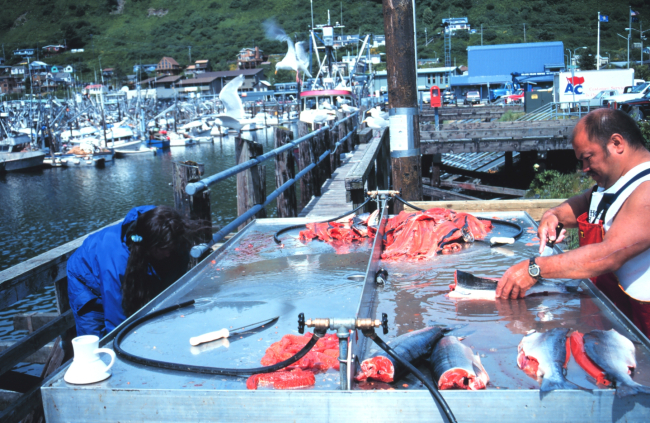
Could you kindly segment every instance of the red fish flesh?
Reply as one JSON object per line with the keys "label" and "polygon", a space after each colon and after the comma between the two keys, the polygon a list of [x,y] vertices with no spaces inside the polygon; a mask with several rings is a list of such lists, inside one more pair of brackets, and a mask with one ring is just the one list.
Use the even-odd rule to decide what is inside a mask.
{"label": "red fish flesh", "polygon": [[260,386],[271,386],[276,389],[297,389],[312,386],[315,384],[315,376],[313,372],[296,369],[297,370],[272,372],[272,373],[257,374],[250,376],[247,380],[246,385],[247,389],[255,390]]}
{"label": "red fish flesh", "polygon": [[438,388],[442,390],[451,389],[480,390],[485,388],[489,380],[489,376],[482,365],[479,356],[474,354],[470,348],[462,344],[458,338],[451,336],[445,336],[437,344],[431,356],[430,361],[432,372],[438,380]]}
{"label": "red fish flesh", "polygon": [[[462,247],[460,243],[467,236],[470,240],[482,240],[492,228],[490,221],[482,221],[467,213],[457,213],[452,210],[441,208],[434,208],[425,211],[411,212],[404,211],[387,220],[385,232],[382,260],[387,261],[428,259],[438,254],[448,254],[460,251]],[[307,229],[300,232],[300,239],[305,242],[317,238],[332,245],[338,253],[346,253],[351,243],[359,242],[365,238],[374,238],[376,231],[376,219],[379,214],[376,212],[333,222],[307,224]]]}
{"label": "red fish flesh", "polygon": [[593,362],[587,355],[584,348],[583,334],[575,330],[571,335],[569,339],[571,351],[577,363],[591,376],[596,379],[597,383],[606,386],[612,385],[610,381],[606,379],[604,371]]}
{"label": "red fish flesh", "polygon": [[[427,327],[417,331],[407,333],[394,339],[389,345],[398,356],[409,362],[414,364],[429,357],[435,345],[443,337],[443,332],[441,328],[435,327]],[[355,378],[356,381],[363,381],[367,379],[372,379],[384,382],[393,382],[399,380],[406,372],[406,368],[382,351],[374,355],[374,356],[363,361],[361,365],[361,371]]]}

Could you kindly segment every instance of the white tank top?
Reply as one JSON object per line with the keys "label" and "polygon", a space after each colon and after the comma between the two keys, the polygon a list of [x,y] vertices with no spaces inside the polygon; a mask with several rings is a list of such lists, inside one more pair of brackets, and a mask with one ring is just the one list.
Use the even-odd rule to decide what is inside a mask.
{"label": "white tank top", "polygon": [[[601,187],[592,194],[589,212],[589,222],[594,223],[602,219],[605,233],[609,230],[617,213],[630,195],[641,183],[650,181],[650,174],[641,177],[625,187],[628,182],[641,172],[650,169],[650,162],[645,162],[635,167],[629,171],[607,190]],[[645,301],[650,301],[650,248],[624,263],[615,273],[621,286],[628,295],[638,300]],[[596,216],[598,206],[605,194],[614,194],[622,190],[610,206],[604,216]]]}

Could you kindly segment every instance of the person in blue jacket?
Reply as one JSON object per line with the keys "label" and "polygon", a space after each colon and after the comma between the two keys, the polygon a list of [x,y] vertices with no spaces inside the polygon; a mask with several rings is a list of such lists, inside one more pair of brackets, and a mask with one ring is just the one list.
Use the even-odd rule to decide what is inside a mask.
{"label": "person in blue jacket", "polygon": [[93,334],[101,337],[105,335],[169,286],[188,270],[189,251],[200,230],[201,222],[192,221],[184,217],[172,208],[164,206],[139,206],[129,211],[122,223],[105,228],[89,236],[68,260],[67,269],[69,302],[76,322],[77,336]]}

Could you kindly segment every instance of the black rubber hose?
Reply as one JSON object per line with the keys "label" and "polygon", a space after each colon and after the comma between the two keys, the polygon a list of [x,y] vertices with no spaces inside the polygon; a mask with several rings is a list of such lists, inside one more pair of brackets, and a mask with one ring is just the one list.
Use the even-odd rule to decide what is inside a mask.
{"label": "black rubber hose", "polygon": [[405,367],[427,387],[431,394],[434,400],[442,410],[447,419],[451,423],[457,423],[457,421],[449,406],[439,392],[436,386],[427,381],[424,375],[414,366],[394,353],[393,349],[380,338],[377,335],[374,330],[369,333],[363,332],[366,336],[371,338],[380,348]]}
{"label": "black rubber hose", "polygon": [[124,327],[117,335],[114,340],[113,348],[116,354],[121,358],[139,364],[152,367],[170,370],[204,374],[238,376],[273,372],[289,366],[302,358],[311,350],[318,340],[324,336],[324,333],[314,332],[312,337],[306,345],[298,352],[293,356],[288,359],[270,366],[256,368],[242,369],[231,369],[165,362],[146,358],[134,355],[125,351],[121,347],[121,343],[124,337],[132,330],[143,323],[168,312],[187,307],[194,304],[194,300],[185,302],[156,311],[135,320]]}
{"label": "black rubber hose", "polygon": [[[489,221],[494,224],[498,223],[498,224],[502,225],[509,226],[517,230],[517,233],[511,237],[516,239],[523,234],[523,228],[519,225],[513,222],[495,219],[481,217],[477,217],[477,219],[485,221]],[[425,210],[414,205],[408,202],[400,197],[396,195],[395,198],[404,204],[416,210],[421,211],[425,211]]]}
{"label": "black rubber hose", "polygon": [[[306,227],[306,224],[302,224],[298,225],[295,225],[283,228],[278,231],[274,234],[273,238],[276,244],[281,244],[281,240],[277,237],[281,234],[290,230]],[[334,218],[327,221],[321,222],[313,222],[316,223],[327,223],[333,221],[335,221],[354,213],[364,207],[368,202],[372,200],[372,197],[369,197],[366,201],[359,206],[353,210],[342,215]]]}

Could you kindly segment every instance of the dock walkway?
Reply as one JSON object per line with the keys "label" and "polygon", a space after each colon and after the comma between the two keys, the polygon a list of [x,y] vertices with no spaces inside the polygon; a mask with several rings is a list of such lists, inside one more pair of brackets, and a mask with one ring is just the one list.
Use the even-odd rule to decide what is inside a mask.
{"label": "dock walkway", "polygon": [[354,151],[342,164],[322,186],[321,190],[322,194],[320,197],[313,197],[306,206],[299,214],[299,217],[330,217],[339,215],[352,210],[352,202],[346,202],[346,195],[345,178],[352,169],[362,158],[369,144],[359,144]]}

